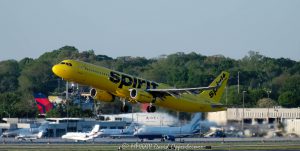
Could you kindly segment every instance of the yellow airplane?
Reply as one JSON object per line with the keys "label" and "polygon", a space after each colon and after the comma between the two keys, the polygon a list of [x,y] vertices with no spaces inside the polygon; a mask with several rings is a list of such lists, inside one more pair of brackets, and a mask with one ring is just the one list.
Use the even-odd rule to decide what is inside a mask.
{"label": "yellow airplane", "polygon": [[79,61],[71,60],[65,60],[57,64],[52,67],[52,71],[58,76],[68,81],[75,82],[82,85],[87,85],[93,87],[90,91],[90,96],[97,100],[108,102],[114,101],[115,97],[119,97],[122,102],[123,100],[123,106],[121,110],[124,112],[128,112],[128,107],[125,102],[127,101],[131,103],[147,103],[151,104],[147,108],[147,112],[155,112],[157,108],[153,105],[157,105],[179,111],[190,112],[210,112],[226,110],[225,106],[219,102],[223,93],[229,77],[229,73],[223,71],[208,87],[186,88],[173,88],[165,84],[155,82],[136,77],[106,68]]}

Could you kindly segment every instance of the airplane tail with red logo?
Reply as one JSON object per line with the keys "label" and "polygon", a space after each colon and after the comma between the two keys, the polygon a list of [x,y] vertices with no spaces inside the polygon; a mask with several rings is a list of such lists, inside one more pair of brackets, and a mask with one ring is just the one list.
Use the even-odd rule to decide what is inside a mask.
{"label": "airplane tail with red logo", "polygon": [[53,108],[53,105],[45,95],[41,93],[34,93],[34,98],[38,108],[39,112],[39,114],[44,115]]}

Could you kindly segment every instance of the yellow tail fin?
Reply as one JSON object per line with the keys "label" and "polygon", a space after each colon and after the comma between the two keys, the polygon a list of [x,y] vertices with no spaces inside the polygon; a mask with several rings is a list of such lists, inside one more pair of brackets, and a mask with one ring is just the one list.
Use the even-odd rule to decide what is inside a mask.
{"label": "yellow tail fin", "polygon": [[199,95],[202,97],[209,98],[213,100],[215,102],[219,102],[221,98],[224,91],[226,85],[229,78],[229,73],[224,71],[208,86],[212,87],[216,86],[220,84],[221,85],[217,88],[210,90],[206,90],[200,93]]}

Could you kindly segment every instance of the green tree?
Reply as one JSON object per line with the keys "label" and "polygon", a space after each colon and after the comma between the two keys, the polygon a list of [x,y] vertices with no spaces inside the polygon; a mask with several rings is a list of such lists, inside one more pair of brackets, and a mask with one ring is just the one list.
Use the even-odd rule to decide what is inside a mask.
{"label": "green tree", "polygon": [[[233,86],[227,86],[227,87],[224,94],[223,95],[221,99],[221,103],[225,104],[230,107],[241,107],[242,105],[242,95],[238,95],[237,86],[235,85],[231,85]],[[226,90],[227,92],[227,103],[226,100]]]}
{"label": "green tree", "polygon": [[4,61],[0,62],[0,93],[7,92],[11,92],[17,89],[19,85],[18,80],[18,76],[20,75],[20,71],[18,62],[13,60],[6,60],[8,61]]}
{"label": "green tree", "polygon": [[93,117],[94,115],[93,111],[89,109],[82,111],[82,114],[80,114],[84,117]]}
{"label": "green tree", "polygon": [[20,84],[19,90],[25,93],[32,92],[45,92],[52,91],[56,88],[57,84],[56,83],[56,79],[53,78],[53,74],[51,70],[51,64],[49,67],[49,63],[44,61],[37,61],[26,67],[22,70],[21,75],[18,79]]}
{"label": "green tree", "polygon": [[69,105],[68,110],[69,117],[81,117],[82,116],[82,112],[81,108],[80,108],[77,106],[70,106]]}
{"label": "green tree", "polygon": [[296,75],[292,76],[286,80],[285,81],[283,85],[280,90],[281,94],[279,97],[279,101],[280,105],[284,106],[285,107],[296,107],[300,106],[300,92],[299,94],[300,88],[300,75]]}
{"label": "green tree", "polygon": [[258,99],[256,106],[260,108],[271,108],[278,105],[277,102],[276,102],[273,100],[269,98],[263,98],[259,100]]}
{"label": "green tree", "polygon": [[[295,107],[300,106],[300,80],[299,71],[300,63],[289,59],[283,58],[276,59],[267,57],[262,55],[257,52],[251,51],[241,60],[230,59],[220,55],[210,56],[206,56],[193,52],[188,54],[181,52],[149,59],[142,57],[137,57],[125,56],[114,59],[108,56],[96,54],[94,50],[80,51],[73,46],[65,46],[55,50],[44,53],[38,59],[24,58],[18,62],[13,60],[0,61],[0,112],[2,112],[2,116],[8,116],[7,111],[13,117],[34,117],[36,114],[36,107],[33,101],[32,93],[35,92],[51,93],[56,92],[57,95],[65,89],[63,83],[59,80],[60,78],[54,75],[51,70],[52,66],[66,59],[70,59],[81,60],[113,69],[129,74],[158,82],[169,84],[170,86],[183,87],[190,87],[207,86],[222,70],[229,71],[231,75],[228,84],[227,105],[241,108],[242,102],[242,90],[246,90],[245,99],[245,107],[265,106],[265,102],[260,99],[267,97],[265,89],[273,90],[269,97],[283,106],[288,107]],[[112,103],[101,103],[103,113],[118,113],[122,104],[119,100]],[[70,102],[70,116],[91,116],[90,111],[80,111]],[[65,117],[67,114],[67,109],[65,105],[59,105],[56,109],[60,117]],[[237,94],[237,77],[239,71],[240,75],[240,95]],[[220,102],[226,103],[226,96],[225,92]],[[190,114],[180,114],[181,118]],[[167,110],[169,112],[176,115],[176,112]],[[57,88],[60,81],[60,89]],[[159,110],[166,110],[161,107]]]}
{"label": "green tree", "polygon": [[15,105],[21,100],[18,94],[17,93],[9,92],[4,92],[6,93],[1,93],[0,95],[1,109],[0,107],[1,111],[1,114],[6,117],[10,116],[11,117],[17,117],[18,113],[18,110],[16,110],[16,106]]}
{"label": "green tree", "polygon": [[47,111],[46,117],[49,118],[60,118],[61,116],[61,115],[58,109],[55,108],[53,109],[48,112]]}
{"label": "green tree", "polygon": [[291,92],[292,91],[287,91],[283,93],[279,96],[279,104],[284,107],[296,107],[297,102],[296,98],[297,100],[295,93]]}

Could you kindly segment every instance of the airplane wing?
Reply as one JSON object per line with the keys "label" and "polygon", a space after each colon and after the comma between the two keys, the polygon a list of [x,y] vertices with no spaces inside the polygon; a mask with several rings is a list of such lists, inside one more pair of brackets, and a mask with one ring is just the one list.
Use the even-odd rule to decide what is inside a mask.
{"label": "airplane wing", "polygon": [[157,89],[146,89],[145,91],[153,95],[154,96],[161,97],[165,97],[163,96],[169,95],[177,98],[179,96],[184,93],[194,94],[198,94],[203,91],[210,90],[217,90],[223,83],[223,82],[227,80],[225,73],[221,73],[213,83],[216,81],[216,84],[211,85],[207,87],[203,87],[189,88],[175,88]]}
{"label": "airplane wing", "polygon": [[164,89],[150,89],[144,90],[147,92],[152,94],[156,96],[161,96],[170,95],[174,97],[177,97],[183,93],[195,94],[199,94],[201,92],[205,90],[210,90],[219,88],[221,86],[222,82],[216,86],[208,87],[204,87],[188,88],[182,88],[176,89],[178,88]]}

